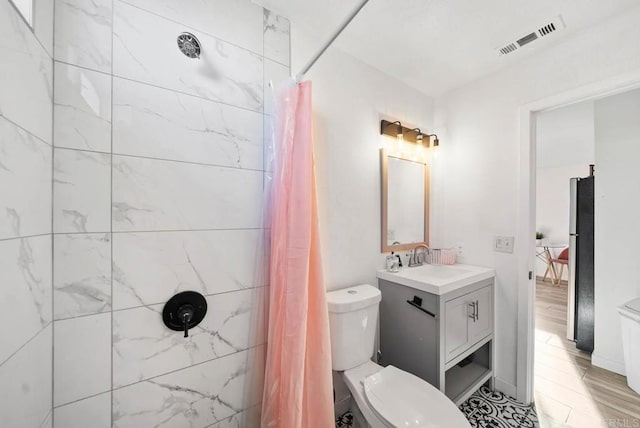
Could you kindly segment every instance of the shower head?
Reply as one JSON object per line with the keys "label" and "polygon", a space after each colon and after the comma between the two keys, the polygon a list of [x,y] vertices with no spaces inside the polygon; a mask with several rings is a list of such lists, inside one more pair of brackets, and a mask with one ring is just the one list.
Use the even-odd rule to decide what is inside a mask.
{"label": "shower head", "polygon": [[201,51],[201,46],[199,40],[192,34],[187,32],[183,32],[178,36],[177,41],[178,46],[181,52],[186,56],[190,58],[199,58]]}

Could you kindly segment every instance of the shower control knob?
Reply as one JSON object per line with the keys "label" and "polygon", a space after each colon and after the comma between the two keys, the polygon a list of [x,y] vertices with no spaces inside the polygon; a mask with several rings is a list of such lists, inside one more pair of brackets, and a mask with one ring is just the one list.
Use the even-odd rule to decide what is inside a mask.
{"label": "shower control knob", "polygon": [[194,313],[192,305],[189,304],[185,304],[178,309],[178,318],[183,321],[184,329],[184,338],[188,337],[188,327],[189,323],[193,318]]}
{"label": "shower control knob", "polygon": [[198,325],[205,317],[207,310],[207,304],[206,300],[202,294],[192,291],[186,291],[174,295],[165,305],[162,313],[164,324],[171,330],[184,332],[184,337],[188,338],[188,330]]}

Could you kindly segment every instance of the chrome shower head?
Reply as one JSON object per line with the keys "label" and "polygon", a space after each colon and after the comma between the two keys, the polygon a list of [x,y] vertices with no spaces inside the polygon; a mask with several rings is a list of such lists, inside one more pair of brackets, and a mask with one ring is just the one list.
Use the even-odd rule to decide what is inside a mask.
{"label": "chrome shower head", "polygon": [[190,58],[199,58],[201,51],[201,46],[199,40],[192,34],[187,32],[183,32],[178,36],[177,41],[178,46],[181,52],[185,55]]}

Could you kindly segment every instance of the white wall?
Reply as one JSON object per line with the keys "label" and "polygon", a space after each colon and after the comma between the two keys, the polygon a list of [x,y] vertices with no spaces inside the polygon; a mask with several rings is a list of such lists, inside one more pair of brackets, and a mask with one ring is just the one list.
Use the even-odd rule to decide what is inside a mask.
{"label": "white wall", "polygon": [[[573,177],[586,177],[589,173],[589,164],[595,163],[594,106],[594,101],[590,100],[539,113],[536,118],[536,231],[544,233],[545,240],[554,243],[568,245],[569,215],[569,180]],[[547,265],[539,259],[536,262],[536,275],[543,275]],[[554,256],[558,255],[562,248],[551,250]],[[568,280],[568,269],[564,269],[563,279]]]}
{"label": "white wall", "polygon": [[[402,121],[403,124],[417,126],[426,131],[432,129],[432,100],[402,83],[332,47],[318,61],[306,77],[313,82],[313,99],[315,150],[325,282],[329,290],[365,283],[377,285],[376,270],[384,266],[384,256],[381,252],[380,183],[380,149],[387,137],[379,136],[380,119],[384,117]],[[302,63],[306,62],[322,41],[318,40],[310,42],[292,22],[292,71],[296,73]]]}
{"label": "white wall", "polygon": [[640,217],[640,206],[638,162],[640,155],[640,89],[630,92],[598,100],[595,104],[595,126],[597,167],[595,191],[595,347],[593,355],[593,363],[618,372],[624,372],[624,362],[618,313],[615,308],[640,295],[640,229],[637,224]]}
{"label": "white wall", "polygon": [[0,301],[3,305],[0,315],[0,425],[8,427],[51,428],[52,376],[52,266],[51,232],[52,176],[52,87],[53,71],[51,54],[52,2],[37,2],[34,7],[38,17],[35,28],[28,26],[11,3],[6,0],[0,0],[0,111]]}
{"label": "white wall", "polygon": [[[594,163],[595,148],[594,125],[594,100],[590,100],[538,113],[536,117],[536,165],[538,169],[550,168],[581,164],[588,165]],[[587,167],[585,172],[581,173],[584,177],[588,172]]]}
{"label": "white wall", "polygon": [[497,373],[499,387],[513,392],[516,384],[517,325],[518,289],[517,266],[526,263],[528,250],[521,245],[522,236],[517,236],[514,255],[494,253],[490,250],[493,235],[517,235],[519,204],[519,106],[565,91],[619,75],[640,71],[640,25],[640,8],[635,8],[622,15],[606,21],[520,63],[446,94],[436,101],[436,129],[441,135],[441,160],[443,164],[437,177],[442,195],[432,201],[434,211],[439,213],[432,230],[448,242],[464,241],[465,262],[494,266],[497,272]]}

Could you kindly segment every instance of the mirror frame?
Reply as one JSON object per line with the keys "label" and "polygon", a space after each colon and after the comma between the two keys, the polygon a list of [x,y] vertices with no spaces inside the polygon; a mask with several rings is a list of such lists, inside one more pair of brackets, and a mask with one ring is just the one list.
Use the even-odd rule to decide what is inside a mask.
{"label": "mirror frame", "polygon": [[[429,190],[430,174],[429,164],[425,161],[416,160],[401,154],[396,154],[386,149],[380,149],[381,161],[381,249],[382,253],[387,253],[393,251],[413,250],[419,244],[429,245],[429,200],[430,194]],[[404,244],[390,245],[387,243],[388,223],[388,157],[392,157],[404,160],[423,164],[425,168],[424,181],[424,241]]]}

